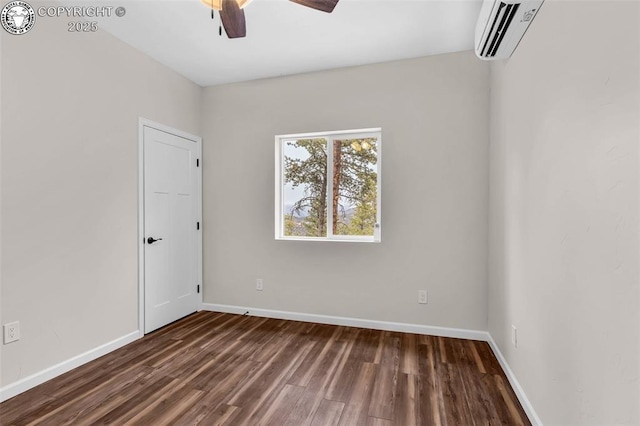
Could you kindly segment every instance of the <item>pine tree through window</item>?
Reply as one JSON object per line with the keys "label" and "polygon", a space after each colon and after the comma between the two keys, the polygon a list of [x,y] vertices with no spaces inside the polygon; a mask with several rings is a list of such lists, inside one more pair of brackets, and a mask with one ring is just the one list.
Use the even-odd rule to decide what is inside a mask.
{"label": "pine tree through window", "polygon": [[360,130],[276,136],[276,239],[362,241],[380,242],[380,160],[381,128]]}

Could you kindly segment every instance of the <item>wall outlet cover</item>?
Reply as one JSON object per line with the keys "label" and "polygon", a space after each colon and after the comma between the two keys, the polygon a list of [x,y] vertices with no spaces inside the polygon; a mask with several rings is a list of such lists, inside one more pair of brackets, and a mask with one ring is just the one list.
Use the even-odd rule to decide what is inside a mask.
{"label": "wall outlet cover", "polygon": [[20,339],[20,331],[19,322],[15,321],[17,322],[8,323],[3,326],[4,336],[4,343],[7,344],[16,341]]}

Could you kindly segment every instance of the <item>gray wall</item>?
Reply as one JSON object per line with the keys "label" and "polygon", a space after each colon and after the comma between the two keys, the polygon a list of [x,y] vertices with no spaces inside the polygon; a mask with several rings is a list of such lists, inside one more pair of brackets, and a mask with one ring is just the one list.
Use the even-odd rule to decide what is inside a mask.
{"label": "gray wall", "polygon": [[[486,330],[488,186],[489,67],[468,52],[205,88],[202,135],[204,139],[204,301],[210,303],[387,321]],[[361,128],[382,126],[382,244],[274,241],[274,135],[292,133]],[[418,288],[429,290],[429,305],[417,305]],[[264,292],[255,291],[255,278],[264,278]]]}
{"label": "gray wall", "polygon": [[137,175],[138,117],[142,116],[193,133],[199,133],[199,107],[202,89],[104,32],[77,34],[67,33],[65,20],[41,18],[27,35],[12,36],[1,30],[2,56],[1,202],[2,206],[1,323],[20,320],[22,339],[1,347],[2,364],[0,384],[6,385],[137,330]]}
{"label": "gray wall", "polygon": [[[640,13],[639,2],[594,1],[570,2],[547,0],[511,60],[493,65],[491,83],[491,160],[489,328],[545,425],[640,424],[639,338],[640,334],[638,275],[638,186]],[[511,346],[511,325],[518,327],[518,348]]]}

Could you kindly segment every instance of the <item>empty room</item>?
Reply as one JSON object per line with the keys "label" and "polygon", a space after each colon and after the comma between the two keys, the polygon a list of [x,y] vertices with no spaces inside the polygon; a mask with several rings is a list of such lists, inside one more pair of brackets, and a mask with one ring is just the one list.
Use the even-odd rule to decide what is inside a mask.
{"label": "empty room", "polygon": [[640,425],[640,0],[50,0],[4,0],[0,5],[0,203],[0,425],[374,425]]}

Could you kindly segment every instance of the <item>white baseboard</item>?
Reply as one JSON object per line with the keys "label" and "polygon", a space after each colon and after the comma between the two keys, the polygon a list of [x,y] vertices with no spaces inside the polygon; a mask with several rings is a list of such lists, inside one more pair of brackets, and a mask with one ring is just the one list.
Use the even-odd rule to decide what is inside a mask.
{"label": "white baseboard", "polygon": [[13,397],[60,375],[109,353],[142,337],[142,333],[135,331],[105,344],[69,359],[65,361],[0,388],[0,403]]}
{"label": "white baseboard", "polygon": [[542,426],[543,424],[521,386],[515,376],[504,356],[490,334],[488,334],[489,337],[488,342],[494,354],[498,360],[516,395],[531,423],[535,426]]}
{"label": "white baseboard", "polygon": [[473,340],[488,341],[490,335],[485,331],[473,330],[422,325],[371,320],[294,312],[262,309],[225,305],[204,303],[201,310],[229,313],[242,315],[248,312],[252,316],[299,321],[342,326],[356,327],[379,330],[391,331],[466,339]]}

